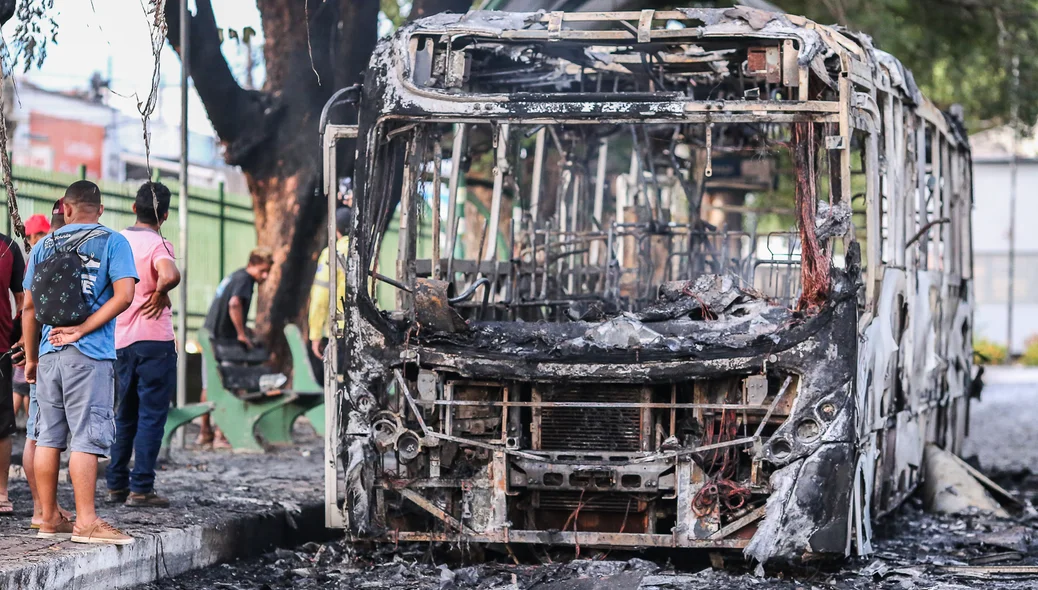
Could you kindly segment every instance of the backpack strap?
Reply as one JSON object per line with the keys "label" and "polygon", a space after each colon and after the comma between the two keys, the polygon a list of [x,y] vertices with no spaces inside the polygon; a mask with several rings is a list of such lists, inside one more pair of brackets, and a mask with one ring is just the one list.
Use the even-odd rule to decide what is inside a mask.
{"label": "backpack strap", "polygon": [[[81,236],[70,248],[69,245],[70,240],[61,246],[55,245],[55,253],[61,252],[70,253],[75,252],[78,256],[78,249],[89,240],[99,235],[94,232],[103,226],[100,223],[91,228],[87,229],[85,235]],[[112,284],[106,275],[106,282],[103,288],[95,291],[94,295],[90,304],[91,307],[96,304],[100,297],[107,289]]]}

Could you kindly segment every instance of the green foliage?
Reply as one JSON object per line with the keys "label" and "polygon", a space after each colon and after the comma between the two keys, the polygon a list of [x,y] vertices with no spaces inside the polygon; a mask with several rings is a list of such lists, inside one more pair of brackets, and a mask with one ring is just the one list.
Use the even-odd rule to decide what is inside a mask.
{"label": "green foliage", "polygon": [[982,364],[999,365],[1004,364],[1008,357],[1008,351],[1006,347],[998,343],[985,339],[976,339],[973,346],[975,359]]}
{"label": "green foliage", "polygon": [[1038,116],[1038,29],[1038,0],[775,0],[784,10],[806,16],[822,23],[839,23],[872,36],[876,46],[898,57],[913,73],[922,91],[942,109],[958,102],[965,107],[968,125],[971,131],[1010,121],[1012,86],[1011,57],[1019,56],[1019,122],[1034,122]]}
{"label": "green foliage", "polygon": [[[394,29],[402,25],[406,20],[407,14],[410,10],[410,2],[400,2],[400,0],[380,0],[380,8],[385,17],[393,24]],[[406,11],[402,9],[401,4],[405,4]]]}
{"label": "green foliage", "polygon": [[1028,366],[1038,366],[1038,335],[1033,335],[1025,341],[1025,348],[1019,360],[1021,364]]}
{"label": "green foliage", "polygon": [[20,65],[26,74],[32,67],[40,68],[46,58],[48,46],[57,43],[57,35],[58,29],[56,19],[57,12],[54,7],[54,0],[17,0],[15,14],[17,25],[9,43],[0,39],[0,59],[2,63],[4,76],[10,76],[15,66]]}

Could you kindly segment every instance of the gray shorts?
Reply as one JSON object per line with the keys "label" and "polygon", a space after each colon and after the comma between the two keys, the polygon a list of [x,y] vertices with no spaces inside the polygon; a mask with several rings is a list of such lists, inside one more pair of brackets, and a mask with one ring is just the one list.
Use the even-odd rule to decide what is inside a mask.
{"label": "gray shorts", "polygon": [[29,403],[26,427],[27,435],[27,439],[35,441],[37,436],[36,428],[37,418],[39,411],[39,407],[36,398],[36,384],[30,384],[28,398],[29,396]]}
{"label": "gray shorts", "polygon": [[64,450],[71,433],[71,451],[107,456],[115,436],[114,406],[115,392],[115,378],[114,361],[91,359],[73,346],[68,346],[61,350],[43,355],[38,361],[36,397],[39,407],[35,425],[37,446]]}

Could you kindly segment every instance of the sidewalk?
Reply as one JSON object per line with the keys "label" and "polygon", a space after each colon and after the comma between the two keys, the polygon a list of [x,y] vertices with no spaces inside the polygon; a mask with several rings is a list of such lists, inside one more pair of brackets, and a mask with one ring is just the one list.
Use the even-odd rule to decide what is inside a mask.
{"label": "sidewalk", "polygon": [[1019,365],[1000,366],[994,365],[986,365],[983,379],[986,384],[1021,384],[1030,385],[1038,383],[1038,367],[1031,367]]}
{"label": "sidewalk", "polygon": [[[104,504],[105,484],[99,476],[97,496],[100,516],[136,538],[136,542],[124,547],[79,544],[35,538],[35,531],[28,530],[32,506],[27,483],[23,480],[11,481],[10,497],[15,506],[15,516],[0,518],[0,588],[17,588],[79,590],[96,588],[107,590],[130,587],[232,559],[254,555],[278,546],[289,546],[324,538],[322,444],[309,427],[297,427],[297,445],[264,455],[238,455],[225,451],[176,450],[158,473],[156,491],[171,498],[172,506],[166,509],[138,509]],[[70,485],[58,484],[62,506],[71,509],[74,505]]]}

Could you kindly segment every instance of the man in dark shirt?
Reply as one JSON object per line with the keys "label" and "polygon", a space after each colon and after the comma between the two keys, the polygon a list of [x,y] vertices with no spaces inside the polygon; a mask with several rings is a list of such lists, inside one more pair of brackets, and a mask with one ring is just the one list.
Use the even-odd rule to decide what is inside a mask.
{"label": "man in dark shirt", "polygon": [[[256,283],[262,283],[268,278],[273,262],[271,251],[258,246],[251,253],[246,267],[235,271],[223,279],[217,288],[215,296],[205,319],[204,326],[214,340],[237,341],[250,350],[254,346],[251,331],[246,324]],[[214,434],[207,414],[201,418],[201,429],[198,439],[199,445],[214,443]],[[203,365],[202,372],[203,390],[202,399],[205,400],[205,391],[207,387],[207,371]]]}
{"label": "man in dark shirt", "polygon": [[272,264],[272,256],[269,250],[262,248],[256,248],[250,254],[247,267],[235,271],[221,281],[217,288],[215,298],[208,312],[204,325],[214,339],[231,339],[239,341],[248,348],[253,347],[250,332],[246,326],[246,321],[250,308],[255,284],[264,282],[269,275]]}
{"label": "man in dark shirt", "polygon": [[10,352],[12,343],[13,316],[8,291],[14,294],[14,299],[18,310],[22,307],[23,299],[22,281],[24,270],[24,259],[17,250],[19,246],[8,236],[0,234],[0,515],[10,515],[14,510],[8,496],[8,479],[12,450],[12,436],[16,431],[12,380],[13,370]]}

